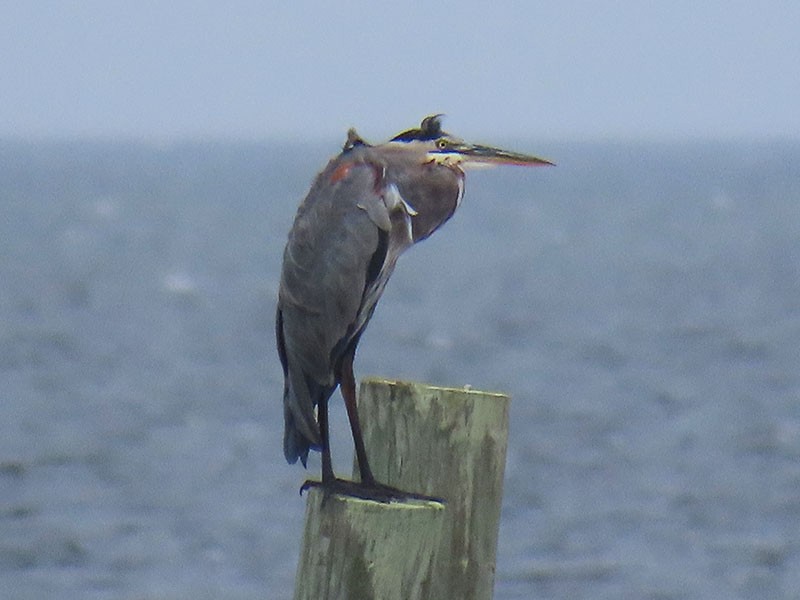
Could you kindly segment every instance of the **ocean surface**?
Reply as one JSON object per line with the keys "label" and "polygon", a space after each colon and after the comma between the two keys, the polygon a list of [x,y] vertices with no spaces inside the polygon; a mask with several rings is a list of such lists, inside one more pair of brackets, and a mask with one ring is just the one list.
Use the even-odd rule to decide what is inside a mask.
{"label": "ocean surface", "polygon": [[[513,400],[495,599],[800,599],[800,142],[549,143],[521,140],[506,145],[552,158],[559,167],[533,170],[514,168],[468,173],[465,201],[450,224],[402,257],[358,352],[356,376],[374,375],[511,393]],[[285,464],[282,453],[281,371],[274,348],[273,315],[282,249],[298,203],[314,175],[338,149],[338,140],[318,145],[220,142],[156,145],[116,142],[0,142],[0,597],[10,599],[152,600],[287,599],[292,594],[305,502],[297,493],[303,480],[320,472],[316,455],[308,470]],[[352,446],[339,396],[332,402],[336,469],[349,474]]]}

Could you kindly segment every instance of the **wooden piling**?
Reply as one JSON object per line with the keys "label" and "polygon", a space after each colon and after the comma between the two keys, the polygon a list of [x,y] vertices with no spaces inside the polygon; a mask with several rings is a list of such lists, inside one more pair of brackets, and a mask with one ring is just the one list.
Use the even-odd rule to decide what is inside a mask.
{"label": "wooden piling", "polygon": [[295,590],[294,600],[488,600],[492,599],[508,427],[509,396],[463,389],[452,389],[378,379],[363,380],[358,396],[358,408],[371,469],[379,481],[407,491],[445,499],[445,503],[414,501],[382,503],[335,495],[325,496],[320,488],[309,489],[305,528]]}
{"label": "wooden piling", "polygon": [[492,599],[508,431],[509,396],[464,389],[441,388],[414,383],[373,379],[362,381],[358,399],[359,416],[363,425],[366,448],[374,475],[379,480],[397,488],[445,499],[446,504],[443,528],[435,563],[431,599],[487,600]]}
{"label": "wooden piling", "polygon": [[308,493],[305,528],[293,600],[433,600],[434,558],[439,546],[445,507],[439,502],[415,501],[384,503],[336,495],[325,496],[321,488],[311,488]]}

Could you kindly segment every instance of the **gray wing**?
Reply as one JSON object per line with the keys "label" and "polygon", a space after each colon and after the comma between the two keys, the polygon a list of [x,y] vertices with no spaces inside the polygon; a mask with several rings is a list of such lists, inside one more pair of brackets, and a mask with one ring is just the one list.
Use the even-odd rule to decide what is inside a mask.
{"label": "gray wing", "polygon": [[330,177],[338,161],[334,161],[319,177],[299,209],[285,249],[276,320],[278,347],[285,373],[284,408],[286,423],[284,450],[289,463],[300,457],[304,463],[310,446],[320,446],[320,437],[314,407],[329,397],[336,385],[336,350],[350,337],[355,336],[366,288],[382,267],[385,258],[387,233],[383,229],[389,222],[389,213],[381,195],[375,188],[375,170],[365,163],[350,165],[341,180]]}

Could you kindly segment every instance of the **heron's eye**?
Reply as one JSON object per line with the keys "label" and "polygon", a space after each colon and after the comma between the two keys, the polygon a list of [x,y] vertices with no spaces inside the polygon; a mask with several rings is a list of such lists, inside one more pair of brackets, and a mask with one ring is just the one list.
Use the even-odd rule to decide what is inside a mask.
{"label": "heron's eye", "polygon": [[437,141],[437,147],[442,150],[446,149],[448,147],[448,143],[446,139],[441,139]]}

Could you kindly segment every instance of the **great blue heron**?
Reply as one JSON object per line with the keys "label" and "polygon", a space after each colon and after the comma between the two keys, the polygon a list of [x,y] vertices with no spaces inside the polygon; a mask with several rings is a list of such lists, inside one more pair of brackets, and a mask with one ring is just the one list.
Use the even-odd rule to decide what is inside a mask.
{"label": "great blue heron", "polygon": [[[344,148],[317,177],[297,213],[284,253],[276,317],[277,346],[285,377],[283,402],[285,421],[284,454],[290,464],[299,458],[305,467],[309,449],[322,451],[322,485],[326,490],[364,497],[384,499],[405,495],[374,480],[364,447],[357,411],[353,361],[357,345],[402,251],[429,236],[451,217],[460,204],[464,189],[464,168],[473,165],[551,165],[548,160],[491,147],[467,143],[442,131],[439,114],[425,118],[418,129],[403,131],[384,144],[370,146],[351,128]],[[338,385],[341,389],[354,441],[361,483],[337,480],[332,467],[328,426],[328,400]],[[320,484],[309,480],[302,488]]]}

